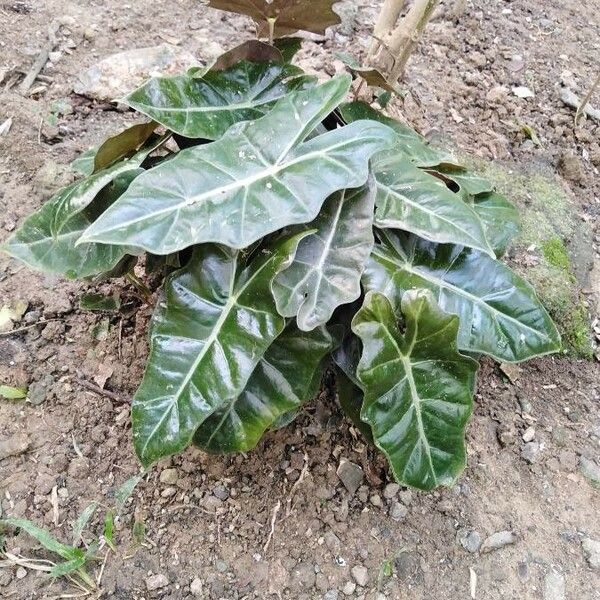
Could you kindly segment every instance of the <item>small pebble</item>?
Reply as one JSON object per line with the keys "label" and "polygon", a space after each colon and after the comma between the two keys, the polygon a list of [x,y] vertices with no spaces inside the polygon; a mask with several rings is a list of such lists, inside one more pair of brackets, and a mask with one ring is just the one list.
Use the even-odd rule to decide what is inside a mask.
{"label": "small pebble", "polygon": [[384,490],[383,494],[386,499],[392,499],[398,494],[400,487],[397,483],[390,483],[388,484],[387,484]]}
{"label": "small pebble", "polygon": [[364,472],[360,466],[344,458],[341,458],[337,471],[337,475],[350,494],[354,494],[361,485],[364,477]]}
{"label": "small pebble", "polygon": [[600,569],[600,541],[590,538],[586,538],[582,540],[582,547],[584,555],[589,565],[593,569]]}
{"label": "small pebble", "polygon": [[160,482],[169,485],[175,485],[178,480],[178,473],[176,469],[172,468],[168,468],[163,470],[160,474]]}
{"label": "small pebble", "polygon": [[173,487],[168,487],[161,491],[161,497],[166,498],[170,498],[177,494],[177,489]]}
{"label": "small pebble", "polygon": [[168,578],[163,574],[156,574],[146,578],[145,583],[148,591],[155,591],[162,588],[166,587],[169,583]]}
{"label": "small pebble", "polygon": [[382,502],[381,497],[377,494],[375,494],[371,496],[370,501],[373,506],[377,507],[381,507],[383,503]]}
{"label": "small pebble", "polygon": [[204,591],[203,587],[203,583],[201,579],[197,578],[194,578],[190,586],[190,591],[192,595],[200,597],[202,596]]}
{"label": "small pebble", "polygon": [[408,513],[408,508],[404,505],[399,502],[394,501],[390,508],[389,514],[392,519],[398,521],[406,517]]}
{"label": "small pebble", "polygon": [[541,448],[539,443],[531,441],[525,444],[521,451],[521,456],[527,463],[531,464],[536,463],[538,459],[540,454]]}
{"label": "small pebble", "polygon": [[359,565],[352,567],[351,572],[352,576],[355,581],[359,586],[364,587],[368,584],[368,571],[366,567]]}
{"label": "small pebble", "polygon": [[348,581],[344,586],[341,591],[345,594],[343,595],[349,596],[353,594],[355,592],[356,588],[356,584],[352,581]]}
{"label": "small pebble", "polygon": [[482,540],[481,536],[478,531],[472,530],[464,530],[458,533],[458,540],[462,547],[470,553],[474,553],[478,551],[482,544]]}
{"label": "small pebble", "polygon": [[546,575],[544,582],[544,594],[543,596],[544,600],[566,600],[565,581],[565,577],[556,571],[552,571]]}
{"label": "small pebble", "polygon": [[522,436],[523,441],[527,443],[531,442],[534,440],[536,432],[534,427],[530,425],[525,431]]}
{"label": "small pebble", "polygon": [[513,544],[518,540],[514,532],[506,530],[495,533],[488,537],[483,543],[480,549],[482,554],[496,550],[508,545]]}

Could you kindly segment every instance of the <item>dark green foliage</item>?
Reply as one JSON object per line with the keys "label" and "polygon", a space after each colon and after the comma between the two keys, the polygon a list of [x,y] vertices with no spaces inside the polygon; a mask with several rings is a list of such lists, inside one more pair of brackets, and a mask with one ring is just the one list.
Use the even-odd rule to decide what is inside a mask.
{"label": "dark green foliage", "polygon": [[[266,431],[286,423],[315,395],[332,356],[337,364],[340,406],[365,436],[385,453],[398,482],[425,489],[453,483],[465,465],[464,432],[471,410],[477,363],[460,352],[487,354],[500,360],[516,362],[560,349],[558,332],[529,285],[498,260],[519,228],[516,211],[487,181],[461,166],[451,153],[432,147],[418,133],[361,102],[347,102],[350,76],[338,76],[320,84],[288,62],[300,46],[296,38],[270,45],[249,42],[224,55],[213,67],[175,77],[150,80],[124,100],[152,120],[113,137],[77,162],[83,178],[51,199],[7,241],[6,251],[33,267],[68,277],[121,276],[146,251],[146,270],[155,277],[168,272],[151,325],[149,362],[132,407],[134,447],[145,466],[194,444],[210,452],[250,451]],[[281,1],[275,29],[310,27],[291,10],[305,1]],[[222,8],[232,5],[256,18],[272,9],[270,3],[211,1]],[[115,308],[109,299],[93,297],[81,304],[100,311]],[[110,519],[104,537],[112,538]],[[326,13],[332,2],[318,3]]]}

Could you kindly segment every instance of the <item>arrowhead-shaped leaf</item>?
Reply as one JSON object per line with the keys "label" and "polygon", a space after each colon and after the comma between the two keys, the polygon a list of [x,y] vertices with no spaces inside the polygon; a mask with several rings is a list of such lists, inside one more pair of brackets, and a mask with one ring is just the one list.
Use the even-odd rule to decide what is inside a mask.
{"label": "arrowhead-shaped leaf", "polygon": [[428,490],[440,485],[452,485],[465,466],[464,430],[471,413],[477,362],[459,353],[457,347],[458,317],[444,312],[437,306],[431,294],[422,289],[404,293],[401,306],[406,331],[401,332],[392,306],[385,295],[369,292],[362,307],[353,320],[352,329],[363,341],[363,352],[357,373],[366,394],[360,417],[371,426],[375,443],[386,455],[398,483]]}
{"label": "arrowhead-shaped leaf", "polygon": [[267,113],[276,101],[293,91],[314,86],[314,78],[304,75],[302,70],[293,65],[274,62],[256,62],[242,61],[225,70],[209,70],[201,78],[189,74],[170,77],[156,77],[149,80],[122,100],[127,105],[160,123],[170,130],[186,137],[213,140],[219,139],[232,124],[242,121],[256,119]]}
{"label": "arrowhead-shaped leaf", "polygon": [[361,101],[354,101],[340,105],[338,110],[345,123],[351,123],[357,120],[370,119],[385,124],[396,132],[396,142],[384,156],[388,158],[405,158],[418,167],[432,167],[442,164],[446,164],[459,166],[454,156],[445,150],[434,147],[422,136],[408,126],[383,114],[366,103]]}
{"label": "arrowhead-shaped leaf", "polygon": [[309,133],[338,105],[347,92],[350,80],[342,75],[309,91],[298,92],[281,99],[270,113],[259,120],[235,125],[219,141],[181,151],[175,158],[145,173],[130,188],[127,193],[87,230],[81,241],[135,245],[155,254],[168,254],[192,245],[212,241],[236,248],[244,248],[268,234],[293,224],[309,222],[316,217],[325,199],[336,190],[364,185],[368,177],[368,161],[372,154],[390,144],[394,133],[382,124],[366,121],[359,121],[345,127],[327,132],[304,142]]}
{"label": "arrowhead-shaped leaf", "polygon": [[287,318],[297,316],[298,327],[305,332],[328,322],[337,306],[355,301],[361,294],[360,279],[373,246],[372,226],[373,222],[374,187],[371,183],[361,188],[336,192],[325,202],[317,219],[305,227],[317,230],[302,240],[292,264],[277,275],[272,284],[272,289],[279,313]]}
{"label": "arrowhead-shaped leaf", "polygon": [[555,352],[560,349],[560,338],[555,326],[530,285],[505,265],[476,250],[450,245],[437,245],[413,236],[397,234],[388,230],[379,232],[382,242],[375,246],[363,277],[363,284],[367,289],[385,293],[399,311],[401,297],[405,292],[414,288],[428,289],[433,293],[442,310],[460,316],[458,344],[462,350],[484,353],[504,362],[518,362],[532,357]]}
{"label": "arrowhead-shaped leaf", "polygon": [[458,244],[475,248],[494,256],[494,252],[487,241],[483,224],[475,210],[458,195],[453,192],[440,180],[419,169],[401,156],[386,152],[375,158],[373,165],[377,187],[375,225],[382,228],[400,229],[411,232],[432,241]]}
{"label": "arrowhead-shaped leaf", "polygon": [[323,358],[332,349],[331,337],[324,327],[320,327],[309,333],[302,333],[292,324],[271,344],[255,368],[244,390],[238,397],[221,408],[200,425],[194,436],[194,443],[205,450],[212,452],[234,452],[251,450],[258,443],[264,432],[275,424],[280,417],[294,411],[311,399],[318,389],[323,371]]}
{"label": "arrowhead-shaped leaf", "polygon": [[114,178],[91,202],[83,210],[69,208],[74,198],[81,197],[82,184],[76,183],[66,188],[45,203],[39,211],[28,217],[17,231],[7,241],[4,250],[14,257],[19,259],[32,268],[47,272],[59,274],[71,279],[88,277],[111,271],[127,253],[137,253],[137,249],[120,246],[91,243],[74,246],[77,240],[88,226],[93,222],[95,215],[102,211],[124,193],[133,179],[141,173],[141,169],[130,169]]}
{"label": "arrowhead-shaped leaf", "polygon": [[114,203],[127,189],[131,183],[142,171],[140,167],[149,154],[166,141],[167,136],[153,138],[132,157],[117,163],[65,188],[45,203],[39,211],[28,217],[17,231],[7,240],[5,250],[10,254],[36,269],[60,274],[68,278],[82,278],[110,271],[125,254],[138,253],[137,249],[104,244],[88,243],[75,246],[77,241],[97,216]]}
{"label": "arrowhead-shaped leaf", "polygon": [[520,221],[518,212],[514,206],[503,196],[495,192],[490,192],[477,195],[472,202],[473,208],[483,223],[486,235],[489,242],[495,253],[499,256],[503,255],[512,240],[520,232]]}
{"label": "arrowhead-shaped leaf", "polygon": [[276,37],[301,30],[322,34],[330,26],[341,23],[339,16],[332,10],[332,6],[337,0],[209,0],[208,5],[217,9],[248,15],[259,25],[260,32],[263,36],[268,30],[267,24],[269,20],[274,20],[274,33]]}
{"label": "arrowhead-shaped leaf", "polygon": [[284,330],[285,320],[277,312],[270,290],[272,278],[293,259],[301,234],[278,244],[275,250],[256,259],[243,269],[241,253],[219,246],[205,244],[197,248],[187,266],[172,275],[165,284],[165,296],[158,306],[151,326],[151,350],[143,380],[133,400],[132,417],[135,448],[142,463],[147,466],[159,459],[184,449],[201,423],[231,399],[239,396],[245,388],[251,374],[272,342]]}

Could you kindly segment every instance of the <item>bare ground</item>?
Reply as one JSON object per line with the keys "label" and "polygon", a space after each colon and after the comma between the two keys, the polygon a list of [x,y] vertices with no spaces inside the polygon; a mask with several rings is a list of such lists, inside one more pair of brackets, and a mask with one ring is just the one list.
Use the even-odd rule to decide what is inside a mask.
{"label": "bare ground", "polygon": [[[192,450],[157,467],[136,490],[117,524],[117,552],[108,556],[101,585],[103,598],[191,598],[191,581],[197,598],[274,598],[450,598],[475,598],[600,599],[600,575],[582,549],[583,539],[600,540],[600,492],[582,472],[581,464],[600,464],[600,364],[570,357],[552,357],[527,363],[513,384],[492,361],[483,361],[474,416],[468,432],[468,467],[456,488],[425,494],[400,490],[390,499],[383,493],[390,477],[384,466],[336,410],[334,400],[325,391],[292,426],[267,436],[256,450],[244,456],[210,457]],[[37,403],[0,402],[0,447],[12,449],[0,463],[0,487],[3,515],[26,517],[51,529],[61,540],[70,538],[70,523],[92,499],[110,502],[116,488],[138,470],[130,439],[128,402],[140,379],[147,350],[145,332],[149,310],[123,280],[112,284],[128,302],[129,313],[109,318],[79,311],[78,298],[86,286],[35,274],[5,258],[0,259],[0,305],[22,299],[29,305],[20,327],[51,319],[51,323],[0,337],[0,382],[34,386]],[[414,93],[392,107],[423,132],[454,140],[462,150],[512,169],[537,166],[574,199],[576,218],[591,229],[590,256],[598,262],[600,194],[600,128],[590,119],[574,130],[573,111],[559,102],[558,87],[564,81],[581,95],[599,68],[600,2],[519,1],[472,1],[458,24],[439,17],[429,28],[422,48],[410,63],[406,87]],[[14,88],[1,90],[0,123],[13,116],[10,134],[0,138],[0,223],[4,239],[19,221],[72,176],[64,166],[79,153],[133,117],[71,94],[79,70],[116,51],[176,40],[202,59],[217,51],[213,39],[226,50],[253,33],[245,20],[210,11],[189,0],[117,2],[54,0],[19,2],[0,2],[0,68],[28,67],[44,42],[50,20],[63,16],[59,58],[42,73],[52,78],[45,91],[25,100]],[[377,3],[360,0],[339,32],[322,42],[308,42],[299,60],[303,66],[332,73],[341,66],[329,58],[331,50],[362,51]],[[70,583],[30,571],[20,580],[15,567],[0,569],[1,598],[49,598],[74,592]],[[356,495],[350,497],[335,473],[341,456],[363,466],[367,477]],[[460,541],[503,531],[515,532],[512,544],[487,552],[468,552]],[[26,556],[43,556],[24,534],[8,539],[8,547]],[[81,384],[105,373],[112,398],[91,392]],[[131,526],[135,520],[144,522],[147,537],[141,548],[132,548]],[[367,567],[368,583],[358,587],[350,570],[357,565]],[[519,99],[510,90],[519,84],[532,88],[535,98]],[[527,140],[519,123],[526,123],[536,130],[541,147]],[[521,436],[529,426],[535,428],[534,446],[526,448]],[[149,575],[163,575],[160,589],[148,590]],[[176,469],[176,477],[162,484],[159,476],[167,467]],[[55,486],[58,493],[58,527],[50,498]],[[56,101],[69,101],[73,111],[65,116]],[[591,294],[587,300],[593,317],[600,316]],[[273,513],[279,502],[271,540],[267,548]],[[102,530],[96,518],[91,529]]]}

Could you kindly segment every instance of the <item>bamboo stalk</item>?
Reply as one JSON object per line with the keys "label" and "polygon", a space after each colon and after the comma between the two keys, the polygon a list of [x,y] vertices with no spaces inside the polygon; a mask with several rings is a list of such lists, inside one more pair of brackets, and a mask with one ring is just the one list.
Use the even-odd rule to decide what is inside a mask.
{"label": "bamboo stalk", "polygon": [[407,61],[418,43],[427,24],[431,18],[435,9],[439,5],[439,0],[416,0],[405,17],[391,34],[388,46],[390,51],[395,58],[394,65],[390,73],[389,80],[393,82],[397,81],[404,71]]}
{"label": "bamboo stalk", "polygon": [[368,55],[368,59],[372,58],[381,45],[381,40],[389,34],[395,26],[402,10],[407,0],[385,0],[380,12],[373,31],[373,36]]}

